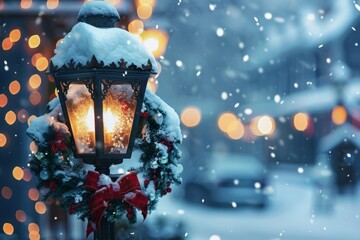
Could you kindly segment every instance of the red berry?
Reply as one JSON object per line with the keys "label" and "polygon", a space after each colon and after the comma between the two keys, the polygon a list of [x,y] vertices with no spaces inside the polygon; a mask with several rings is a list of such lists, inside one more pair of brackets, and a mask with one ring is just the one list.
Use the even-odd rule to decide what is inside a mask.
{"label": "red berry", "polygon": [[145,178],[144,183],[146,187],[148,185],[150,181],[147,179],[146,180]]}
{"label": "red berry", "polygon": [[171,188],[167,188],[166,190],[168,193],[172,192],[172,189]]}
{"label": "red berry", "polygon": [[132,214],[131,213],[127,213],[126,216],[128,219],[132,218]]}

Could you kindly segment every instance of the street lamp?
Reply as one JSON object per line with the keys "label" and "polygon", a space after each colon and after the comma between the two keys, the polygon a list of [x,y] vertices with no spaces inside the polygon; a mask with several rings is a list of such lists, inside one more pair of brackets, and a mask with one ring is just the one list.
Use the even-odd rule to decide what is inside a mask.
{"label": "street lamp", "polygon": [[49,72],[49,77],[54,79],[58,92],[65,120],[72,135],[75,157],[83,159],[85,163],[93,164],[100,173],[109,174],[109,167],[113,164],[120,164],[124,158],[130,158],[136,135],[147,82],[150,76],[155,73],[156,62],[152,55],[146,50],[136,38],[126,31],[114,27],[114,23],[120,19],[117,10],[112,4],[102,1],[91,1],[84,4],[80,10],[78,18],[79,22],[57,47],[55,51],[56,55],[51,60]]}

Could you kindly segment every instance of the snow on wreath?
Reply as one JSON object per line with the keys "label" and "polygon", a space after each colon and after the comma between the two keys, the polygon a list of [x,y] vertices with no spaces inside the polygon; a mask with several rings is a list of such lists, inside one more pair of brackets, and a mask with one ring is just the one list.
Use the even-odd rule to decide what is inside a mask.
{"label": "snow on wreath", "polygon": [[150,91],[147,89],[141,112],[141,119],[138,128],[138,135],[135,141],[134,149],[140,152],[138,166],[127,169],[127,173],[114,182],[106,175],[93,171],[86,171],[81,160],[74,158],[73,154],[75,150],[70,140],[70,133],[68,128],[65,124],[59,100],[57,97],[48,104],[48,113],[31,121],[27,133],[37,146],[37,151],[31,154],[29,162],[30,168],[39,181],[37,186],[43,196],[44,200],[51,198],[59,200],[64,208],[71,214],[77,214],[81,220],[88,219],[87,236],[93,232],[100,225],[100,221],[103,216],[109,221],[113,221],[125,218],[131,223],[135,223],[137,219],[136,210],[140,211],[144,218],[156,208],[158,200],[172,191],[171,185],[183,182],[179,174],[183,171],[182,165],[178,163],[181,155],[179,145],[182,141],[179,118],[175,111]]}

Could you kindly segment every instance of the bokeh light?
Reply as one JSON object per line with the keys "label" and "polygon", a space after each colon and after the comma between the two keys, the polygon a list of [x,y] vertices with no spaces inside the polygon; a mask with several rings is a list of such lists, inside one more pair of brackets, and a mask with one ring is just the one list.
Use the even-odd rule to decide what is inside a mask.
{"label": "bokeh light", "polygon": [[4,134],[0,133],[0,148],[5,146],[7,142],[7,138]]}
{"label": "bokeh light", "polygon": [[36,189],[35,188],[31,188],[30,190],[29,188],[28,195],[29,199],[33,201],[38,201],[39,197],[39,191]]}
{"label": "bokeh light", "polygon": [[22,9],[27,9],[31,7],[32,5],[32,0],[21,0],[21,1],[20,5]]}
{"label": "bokeh light", "polygon": [[59,0],[47,0],[47,1],[46,5],[48,9],[53,9],[57,8],[59,4]]}
{"label": "bokeh light", "polygon": [[31,172],[29,168],[25,168],[24,170],[24,174],[23,179],[24,181],[29,182],[31,180],[32,176]]}
{"label": "bokeh light", "polygon": [[237,119],[236,121],[232,121],[229,126],[228,129],[230,129],[227,133],[228,136],[233,140],[237,140],[241,139],[244,135],[245,132],[244,127],[240,120]]}
{"label": "bokeh light", "polygon": [[12,95],[16,95],[21,90],[21,86],[19,82],[16,80],[15,80],[11,82],[9,86],[9,90]]}
{"label": "bokeh light", "polygon": [[140,18],[146,20],[144,19],[149,19],[152,15],[153,10],[151,5],[147,4],[142,4],[138,6],[137,10],[137,14],[139,17]]}
{"label": "bokeh light", "polygon": [[30,231],[29,234],[29,240],[40,240],[40,233],[37,231]]}
{"label": "bokeh light", "polygon": [[38,105],[41,101],[41,93],[40,95],[39,91],[34,91],[30,94],[29,99],[29,100],[32,105]]}
{"label": "bokeh light", "polygon": [[34,115],[31,115],[28,119],[27,121],[28,125],[29,127],[30,125],[31,120],[38,118]]}
{"label": "bokeh light", "polygon": [[266,116],[262,116],[258,119],[257,126],[257,127],[259,131],[262,135],[271,135],[275,130],[275,122],[273,118],[269,116],[265,115]]}
{"label": "bokeh light", "polygon": [[21,210],[17,210],[15,214],[16,219],[20,222],[25,222],[27,218],[27,216],[25,212]]}
{"label": "bokeh light", "polygon": [[35,74],[31,76],[29,80],[29,85],[32,89],[36,89],[40,87],[42,81],[40,76],[37,74]]}
{"label": "bokeh light", "polygon": [[34,154],[37,153],[38,149],[38,148],[35,142],[33,140],[30,144],[29,149],[30,147],[30,151]]}
{"label": "bokeh light", "polygon": [[3,232],[7,235],[12,235],[14,231],[14,228],[12,224],[8,223],[4,223],[3,226]]}
{"label": "bokeh light", "polygon": [[19,181],[23,178],[24,174],[24,173],[23,169],[17,166],[13,168],[12,174],[15,179]]}
{"label": "bokeh light", "polygon": [[46,207],[45,203],[44,203],[40,201],[38,201],[37,203],[36,201],[35,208],[36,212],[39,214],[45,214],[46,212]]}
{"label": "bokeh light", "polygon": [[166,50],[169,37],[167,32],[157,29],[151,29],[144,31],[141,35],[141,37],[143,41],[144,46],[153,54],[155,58],[159,58],[160,56],[164,55]]}
{"label": "bokeh light", "polygon": [[11,188],[5,186],[4,188],[3,186],[1,193],[3,198],[8,199],[8,200],[11,199],[12,195],[12,191]]}
{"label": "bokeh light", "polygon": [[333,108],[332,113],[332,121],[337,125],[341,125],[345,123],[347,119],[347,112],[345,108],[346,107],[341,106],[337,106]]}
{"label": "bokeh light", "polygon": [[232,113],[226,112],[222,114],[221,114],[219,118],[218,119],[218,126],[220,129],[222,131],[226,133],[233,131],[235,126],[237,126],[232,123],[237,121],[237,117]]}
{"label": "bokeh light", "polygon": [[185,126],[190,127],[195,127],[200,123],[201,119],[201,112],[198,108],[190,106],[184,109],[181,114],[181,121]]}
{"label": "bokeh light", "polygon": [[10,50],[12,48],[13,44],[10,39],[11,38],[5,38],[2,42],[2,49],[5,51]]}
{"label": "bokeh light", "polygon": [[136,34],[141,34],[144,30],[144,25],[142,21],[138,20],[133,20],[133,21],[129,23],[128,27],[128,31],[131,33]]}
{"label": "bokeh light", "polygon": [[4,94],[0,94],[0,108],[4,108],[7,104],[8,103],[8,99],[6,95]]}
{"label": "bokeh light", "polygon": [[21,31],[18,29],[13,29],[10,33],[9,35],[10,41],[14,43],[20,40],[21,36]]}
{"label": "bokeh light", "polygon": [[41,58],[42,57],[43,57],[42,53],[37,53],[33,55],[31,59],[31,62],[34,67],[36,67],[36,64],[37,60]]}
{"label": "bokeh light", "polygon": [[41,40],[39,36],[40,35],[32,35],[28,40],[28,44],[30,48],[36,48],[40,45],[41,41]]}
{"label": "bokeh light", "polygon": [[294,116],[293,120],[293,124],[296,130],[300,131],[304,131],[308,128],[309,124],[309,116],[305,113],[298,113]]}
{"label": "bokeh light", "polygon": [[39,57],[41,58],[37,59],[36,63],[36,67],[38,71],[45,71],[48,67],[49,63],[47,58],[45,57]]}
{"label": "bokeh light", "polygon": [[15,123],[16,119],[16,114],[12,111],[8,111],[5,116],[5,120],[8,125],[13,125]]}
{"label": "bokeh light", "polygon": [[34,231],[35,232],[39,232],[40,230],[39,226],[37,225],[39,224],[33,223],[29,223],[28,227],[28,231],[30,232]]}
{"label": "bokeh light", "polygon": [[26,109],[22,109],[18,112],[17,116],[18,120],[22,123],[23,123],[27,122],[29,115]]}

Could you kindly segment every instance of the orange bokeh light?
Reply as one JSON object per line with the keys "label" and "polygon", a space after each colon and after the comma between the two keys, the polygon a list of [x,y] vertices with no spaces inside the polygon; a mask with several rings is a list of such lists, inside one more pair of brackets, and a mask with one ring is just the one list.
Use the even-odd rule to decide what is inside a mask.
{"label": "orange bokeh light", "polygon": [[48,67],[48,63],[49,65],[48,59],[44,57],[39,57],[41,58],[37,59],[36,63],[36,67],[38,71],[45,71]]}
{"label": "orange bokeh light", "polygon": [[226,112],[222,114],[221,115],[218,119],[218,126],[220,129],[222,131],[226,133],[230,132],[235,130],[236,124],[233,124],[233,123],[238,121],[237,117],[232,113]]}
{"label": "orange bokeh light", "polygon": [[21,1],[20,5],[22,9],[27,9],[31,7],[32,5],[32,0],[21,0]]}
{"label": "orange bokeh light", "polygon": [[7,104],[8,103],[8,99],[6,95],[4,94],[0,94],[0,108],[4,108]]}
{"label": "orange bokeh light", "polygon": [[14,168],[12,172],[14,178],[19,181],[23,178],[24,174],[23,168],[22,170],[21,168],[17,166],[15,167]]}
{"label": "orange bokeh light", "polygon": [[151,5],[147,4],[140,4],[142,5],[138,6],[137,10],[137,14],[139,17],[140,18],[146,20],[144,19],[149,19],[152,15],[153,10]]}
{"label": "orange bokeh light", "polygon": [[30,125],[31,120],[36,119],[34,118],[38,118],[34,115],[31,115],[28,119],[27,122],[29,127]]}
{"label": "orange bokeh light", "polygon": [[28,226],[28,231],[30,232],[34,232],[32,231],[36,232],[39,232],[40,230],[38,224],[34,223],[30,223]]}
{"label": "orange bokeh light", "polygon": [[8,111],[5,116],[5,121],[6,121],[8,125],[13,125],[15,123],[16,119],[16,114],[12,111]]}
{"label": "orange bokeh light", "polygon": [[195,107],[186,107],[181,114],[181,121],[185,126],[190,127],[195,127],[200,123],[201,119],[201,113],[199,109]]}
{"label": "orange bokeh light", "polygon": [[12,235],[14,231],[14,228],[12,224],[8,223],[4,223],[3,228],[3,232],[7,235]]}
{"label": "orange bokeh light", "polygon": [[5,38],[2,42],[2,47],[4,51],[10,50],[12,48],[13,44],[10,39],[11,38]]}
{"label": "orange bokeh light", "polygon": [[47,0],[47,3],[46,4],[48,9],[53,9],[57,8],[59,4],[59,0]]}
{"label": "orange bokeh light", "polygon": [[45,214],[47,209],[46,210],[46,206],[43,202],[39,201],[37,203],[36,201],[35,208],[36,212],[39,214]]}
{"label": "orange bokeh light", "polygon": [[337,106],[333,108],[332,113],[332,119],[335,125],[341,125],[345,123],[347,119],[347,112],[345,108],[346,107],[341,106]]}
{"label": "orange bokeh light", "polygon": [[40,76],[37,74],[35,74],[31,76],[29,80],[29,85],[32,89],[36,89],[40,87],[42,81]]}
{"label": "orange bokeh light", "polygon": [[5,146],[7,142],[7,139],[5,135],[1,133],[0,134],[0,148]]}
{"label": "orange bokeh light", "polygon": [[15,214],[16,218],[19,222],[25,222],[27,218],[27,216],[25,212],[21,210],[17,210]]}
{"label": "orange bokeh light", "polygon": [[37,189],[33,188],[31,188],[30,190],[29,188],[28,195],[29,199],[33,201],[37,201],[39,198],[39,191]]}
{"label": "orange bokeh light", "polygon": [[19,29],[15,29],[11,31],[9,35],[10,41],[14,43],[20,40],[21,36],[21,31]]}
{"label": "orange bokeh light", "polygon": [[36,67],[36,63],[39,58],[43,57],[42,53],[37,53],[33,55],[31,59],[31,62],[34,67]]}
{"label": "orange bokeh light", "polygon": [[128,27],[128,31],[131,33],[136,34],[141,34],[144,30],[144,25],[142,21],[138,20],[133,20],[133,21],[129,23]]}
{"label": "orange bokeh light", "polygon": [[36,48],[40,45],[41,41],[40,37],[38,36],[40,35],[33,35],[29,38],[28,43],[29,47],[32,48]]}
{"label": "orange bokeh light", "polygon": [[300,131],[304,131],[308,128],[309,124],[309,116],[305,113],[298,113],[294,116],[293,120],[293,124],[296,130]]}
{"label": "orange bokeh light", "polygon": [[9,86],[9,90],[12,95],[16,95],[21,90],[21,86],[19,82],[16,80],[15,80],[11,82]]}
{"label": "orange bokeh light", "polygon": [[3,187],[1,193],[3,197],[4,198],[9,200],[10,198],[11,200],[12,194],[12,190],[8,187]]}

